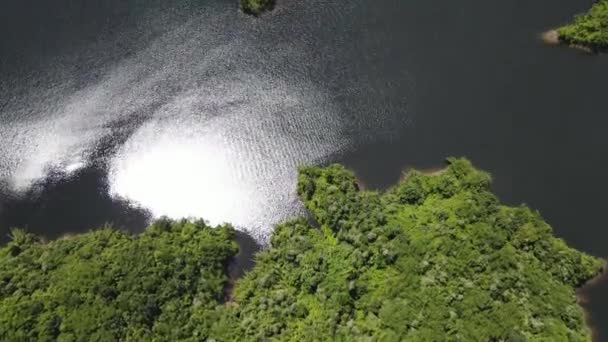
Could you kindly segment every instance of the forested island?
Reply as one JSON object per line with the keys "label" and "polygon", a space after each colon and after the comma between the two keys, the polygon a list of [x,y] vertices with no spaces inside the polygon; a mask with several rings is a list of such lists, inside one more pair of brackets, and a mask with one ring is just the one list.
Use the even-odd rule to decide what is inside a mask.
{"label": "forested island", "polygon": [[339,165],[300,168],[297,191],[312,219],[297,218],[276,226],[270,245],[256,256],[256,265],[226,294],[230,282],[225,268],[238,249],[231,226],[209,227],[205,222],[159,220],[137,237],[107,228],[46,243],[20,230],[13,230],[12,241],[0,249],[0,340],[73,341],[146,340],[173,341],[289,341],[355,340],[403,341],[587,341],[591,338],[574,290],[601,273],[604,262],[575,250],[556,237],[539,214],[524,206],[514,207],[503,206],[490,190],[491,177],[464,159],[449,159],[445,169],[432,175],[410,170],[399,184],[385,192],[360,190],[353,173]]}
{"label": "forested island", "polygon": [[567,25],[560,28],[556,31],[561,42],[574,46],[582,47],[590,50],[594,53],[608,49],[608,0],[598,0],[587,13],[575,16],[574,21]]}
{"label": "forested island", "polygon": [[245,13],[257,16],[266,11],[272,10],[275,4],[275,0],[240,0],[240,4],[241,10]]}

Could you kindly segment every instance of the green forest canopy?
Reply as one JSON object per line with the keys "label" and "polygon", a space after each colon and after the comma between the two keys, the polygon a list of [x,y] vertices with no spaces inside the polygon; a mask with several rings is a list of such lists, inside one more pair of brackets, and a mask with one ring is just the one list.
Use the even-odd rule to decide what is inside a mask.
{"label": "green forest canopy", "polygon": [[256,255],[256,266],[237,283],[230,298],[223,293],[229,281],[225,271],[228,260],[237,252],[233,228],[226,226],[212,228],[201,222],[160,220],[136,237],[109,228],[47,243],[16,229],[11,242],[0,250],[0,340],[81,341],[133,340],[300,341],[403,341],[586,341],[591,338],[574,290],[601,272],[603,262],[566,246],[536,212],[524,207],[504,207],[490,191],[490,175],[474,169],[466,159],[449,159],[446,169],[430,176],[413,170],[397,186],[383,193],[359,190],[353,174],[339,165],[301,168],[297,191],[317,224],[313,225],[301,217],[279,225],[274,231],[269,248]]}
{"label": "green forest canopy", "polygon": [[574,20],[572,23],[558,29],[558,33],[561,40],[568,44],[583,45],[595,51],[604,50],[608,48],[608,0],[598,0],[587,13],[575,16]]}

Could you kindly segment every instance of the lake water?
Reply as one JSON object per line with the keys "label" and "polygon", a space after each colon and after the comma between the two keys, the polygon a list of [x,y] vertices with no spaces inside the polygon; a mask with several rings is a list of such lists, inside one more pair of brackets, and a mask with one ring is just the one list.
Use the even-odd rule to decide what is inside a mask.
{"label": "lake water", "polygon": [[[274,12],[259,19],[241,16],[233,0],[112,0],[80,1],[4,0],[0,6],[0,240],[5,241],[10,226],[22,226],[51,238],[92,228],[107,222],[131,231],[141,231],[152,216],[203,216],[212,223],[230,221],[263,242],[277,221],[303,212],[294,192],[297,165],[305,163],[341,162],[353,168],[368,187],[383,188],[395,183],[404,168],[438,168],[446,156],[467,156],[479,167],[494,174],[494,190],[506,204],[526,203],[539,211],[570,245],[601,257],[608,257],[608,230],[604,228],[608,186],[602,174],[608,165],[608,122],[604,97],[608,68],[608,56],[590,56],[568,48],[543,45],[539,34],[564,22],[590,5],[591,1],[430,1],[412,0],[359,1],[281,0]],[[601,281],[586,291],[591,319],[597,328],[597,340],[607,340],[608,304],[608,281]]]}

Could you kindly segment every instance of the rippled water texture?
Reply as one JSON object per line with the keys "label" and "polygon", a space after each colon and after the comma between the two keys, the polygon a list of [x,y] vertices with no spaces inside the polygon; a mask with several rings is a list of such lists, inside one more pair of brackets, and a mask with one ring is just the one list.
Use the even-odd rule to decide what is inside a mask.
{"label": "rippled water texture", "polygon": [[[240,15],[232,3],[211,2],[160,8],[151,5],[145,8],[133,3],[125,23],[76,46],[67,46],[25,68],[27,73],[13,73],[2,89],[7,101],[2,111],[0,175],[12,193],[25,193],[51,173],[56,177],[69,177],[89,164],[102,161],[108,172],[108,190],[110,194],[150,211],[152,216],[203,217],[213,223],[231,222],[263,239],[274,222],[298,212],[299,206],[294,195],[296,168],[300,164],[327,162],[328,158],[352,147],[354,137],[358,142],[388,137],[406,124],[406,107],[402,98],[392,102],[395,110],[389,113],[385,108],[391,104],[345,108],[335,101],[336,97],[372,93],[370,86],[343,74],[347,66],[335,56],[324,55],[323,49],[310,50],[320,25],[298,33],[299,25],[287,27],[285,22],[300,22],[299,13],[276,13],[262,21]],[[144,41],[138,41],[139,34],[161,24],[155,34],[144,34]],[[334,6],[332,15],[338,15],[344,10],[343,6]],[[313,77],[324,77],[325,85],[312,81]],[[338,93],[328,93],[326,87],[338,86]],[[352,84],[337,83],[341,78],[353,79]],[[321,15],[316,24],[323,24]]]}

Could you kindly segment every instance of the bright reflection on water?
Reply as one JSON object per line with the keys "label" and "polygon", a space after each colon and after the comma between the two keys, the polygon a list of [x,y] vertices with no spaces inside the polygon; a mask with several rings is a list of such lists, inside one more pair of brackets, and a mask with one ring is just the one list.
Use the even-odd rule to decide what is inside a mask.
{"label": "bright reflection on water", "polygon": [[[108,168],[108,187],[112,196],[150,211],[153,217],[201,217],[215,224],[230,222],[261,240],[266,238],[274,223],[302,212],[294,191],[298,166],[305,163],[321,163],[349,147],[355,135],[361,141],[369,136],[382,113],[366,112],[364,116],[355,116],[334,103],[333,98],[311,80],[306,64],[327,56],[308,56],[307,39],[296,45],[278,29],[268,40],[261,24],[281,28],[269,18],[264,22],[238,16],[231,5],[165,26],[165,31],[143,44],[132,39],[140,33],[126,31],[117,41],[134,41],[127,51],[122,51],[110,39],[80,48],[50,60],[39,70],[10,79],[4,88],[9,98],[0,128],[0,177],[14,192],[22,193],[49,175],[67,177],[92,163],[101,163]],[[366,91],[355,82],[343,91],[358,93]],[[72,71],[71,65],[85,64]]]}
{"label": "bright reflection on water", "polygon": [[234,167],[225,148],[211,136],[201,135],[199,140],[188,140],[179,136],[179,132],[154,131],[155,127],[146,126],[123,148],[112,163],[111,180],[111,189],[113,194],[131,199],[153,212],[156,216],[163,215],[174,217],[183,217],[198,216],[204,212],[206,218],[214,222],[238,219],[243,224],[251,215],[251,208],[244,205],[243,200],[250,200],[252,195],[246,193],[251,185],[249,181],[240,183],[235,177]]}
{"label": "bright reflection on water", "polygon": [[179,95],[156,111],[151,119],[137,129],[111,160],[110,183],[112,194],[128,199],[148,209],[156,216],[166,215],[172,217],[203,217],[216,225],[225,221],[250,230],[261,240],[267,235],[271,223],[294,214],[298,207],[294,193],[297,164],[321,161],[344,146],[345,142],[339,137],[340,122],[332,112],[337,110],[319,94],[303,94],[283,83],[246,75],[237,81],[228,83],[207,84]]}

